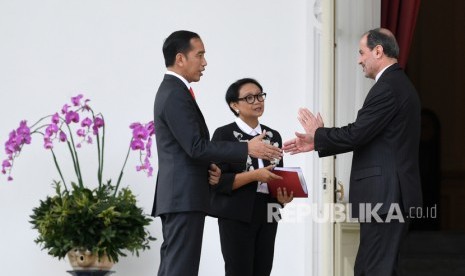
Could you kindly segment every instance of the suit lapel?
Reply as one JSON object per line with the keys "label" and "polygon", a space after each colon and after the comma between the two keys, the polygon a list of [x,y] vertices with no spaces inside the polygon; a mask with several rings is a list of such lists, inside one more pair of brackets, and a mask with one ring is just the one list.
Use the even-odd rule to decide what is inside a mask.
{"label": "suit lapel", "polygon": [[183,90],[185,94],[193,104],[194,105],[198,115],[201,119],[201,122],[203,123],[200,124],[203,135],[209,139],[210,139],[209,132],[208,128],[206,124],[205,119],[196,101],[192,96],[189,90],[181,80],[174,76],[169,75],[165,75],[168,77],[172,77],[176,79]]}
{"label": "suit lapel", "polygon": [[201,125],[201,129],[205,137],[208,137],[208,139],[210,138],[208,128],[206,124],[206,122],[202,113],[196,101],[192,96],[187,88],[187,87],[184,86],[185,89],[184,89],[186,93],[190,99],[193,103],[196,109],[198,115],[201,119],[202,123]]}

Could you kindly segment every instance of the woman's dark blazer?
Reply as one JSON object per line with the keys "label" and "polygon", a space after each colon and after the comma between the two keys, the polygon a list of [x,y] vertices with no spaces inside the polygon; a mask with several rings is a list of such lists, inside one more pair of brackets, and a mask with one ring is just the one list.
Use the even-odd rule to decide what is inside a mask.
{"label": "woman's dark blazer", "polygon": [[[247,166],[245,162],[237,162],[235,163],[220,163],[218,164],[222,171],[222,174],[219,182],[216,186],[212,186],[211,197],[210,215],[215,217],[231,219],[246,222],[251,222],[257,190],[258,181],[254,181],[235,190],[231,190],[234,181],[235,175],[245,171]],[[234,121],[233,123],[217,128],[213,135],[212,141],[236,141],[241,140],[244,142],[254,137],[243,133]],[[280,135],[277,131],[261,124],[262,130],[267,130],[267,134],[264,140],[269,140],[271,144],[277,143],[281,149],[282,145],[282,140]],[[253,167],[258,169],[258,160],[249,156],[252,160]],[[263,159],[264,167],[270,165],[270,161]],[[270,196],[269,203],[277,203],[276,199]],[[278,166],[283,167],[282,158]]]}

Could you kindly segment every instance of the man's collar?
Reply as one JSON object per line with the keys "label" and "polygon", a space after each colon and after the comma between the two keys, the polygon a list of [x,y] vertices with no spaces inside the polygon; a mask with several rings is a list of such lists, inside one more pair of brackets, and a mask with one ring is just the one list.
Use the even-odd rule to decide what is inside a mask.
{"label": "man's collar", "polygon": [[170,70],[168,70],[165,74],[174,76],[178,78],[185,84],[188,89],[190,88],[190,84],[189,83],[185,78],[178,74]]}
{"label": "man's collar", "polygon": [[394,63],[389,65],[388,65],[384,68],[377,74],[375,78],[375,82],[379,81],[378,80],[385,71],[385,70],[394,64],[396,63]]}

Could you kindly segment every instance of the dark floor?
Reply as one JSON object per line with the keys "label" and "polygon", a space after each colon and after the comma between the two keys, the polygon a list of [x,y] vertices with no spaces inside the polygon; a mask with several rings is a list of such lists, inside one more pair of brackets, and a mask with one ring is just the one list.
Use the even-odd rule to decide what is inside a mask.
{"label": "dark floor", "polygon": [[407,238],[402,247],[400,255],[401,276],[465,276],[465,233],[461,232],[419,231],[412,231]]}

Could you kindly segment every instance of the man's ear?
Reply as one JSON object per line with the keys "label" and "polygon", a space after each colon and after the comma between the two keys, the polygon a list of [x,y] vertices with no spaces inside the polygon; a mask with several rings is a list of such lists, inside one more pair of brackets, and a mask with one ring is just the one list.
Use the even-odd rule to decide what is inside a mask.
{"label": "man's ear", "polygon": [[181,53],[177,53],[175,58],[175,62],[176,66],[181,67],[183,67],[185,62],[185,55]]}
{"label": "man's ear", "polygon": [[376,47],[375,45],[375,48],[373,52],[374,52],[376,58],[380,58],[384,53],[384,50],[382,46],[381,45],[377,45]]}

